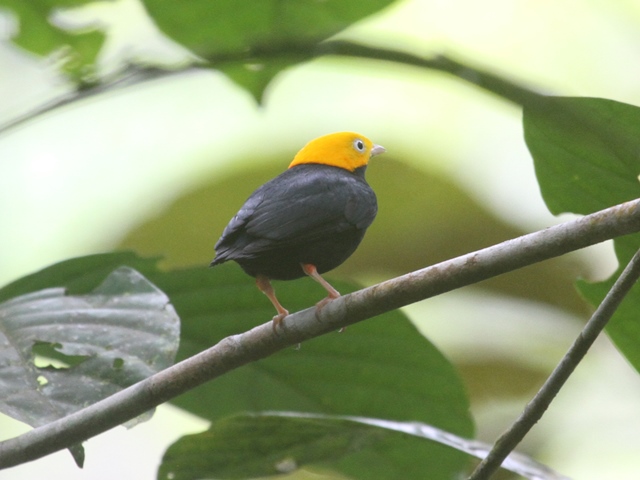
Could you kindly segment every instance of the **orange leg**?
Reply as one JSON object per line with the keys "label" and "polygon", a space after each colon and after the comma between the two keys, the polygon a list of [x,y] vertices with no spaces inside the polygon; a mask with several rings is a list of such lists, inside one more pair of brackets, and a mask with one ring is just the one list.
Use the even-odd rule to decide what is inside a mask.
{"label": "orange leg", "polygon": [[316,267],[311,264],[301,264],[304,273],[311,277],[326,289],[328,293],[327,297],[316,304],[318,311],[322,309],[328,302],[341,296],[339,292],[328,283],[317,271]]}
{"label": "orange leg", "polygon": [[278,312],[278,314],[273,317],[273,329],[277,334],[277,328],[282,325],[283,320],[289,313],[280,303],[276,297],[275,291],[270,282],[269,278],[263,275],[258,275],[256,278],[256,285],[269,299]]}

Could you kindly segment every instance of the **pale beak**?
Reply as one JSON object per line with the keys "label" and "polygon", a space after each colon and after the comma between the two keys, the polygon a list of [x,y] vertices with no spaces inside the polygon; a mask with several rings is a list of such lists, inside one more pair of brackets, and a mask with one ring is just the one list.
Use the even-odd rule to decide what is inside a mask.
{"label": "pale beak", "polygon": [[371,157],[384,153],[386,150],[383,146],[379,145],[373,145],[370,155]]}

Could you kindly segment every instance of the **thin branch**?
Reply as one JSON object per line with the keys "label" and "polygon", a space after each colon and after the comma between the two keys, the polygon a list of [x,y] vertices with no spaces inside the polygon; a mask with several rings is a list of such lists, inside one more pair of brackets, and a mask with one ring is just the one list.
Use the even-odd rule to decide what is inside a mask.
{"label": "thin branch", "polygon": [[606,296],[553,372],[518,418],[507,431],[500,436],[489,453],[477,467],[471,475],[468,480],[485,480],[498,470],[501,464],[542,416],[550,404],[604,328],[619,306],[622,301],[640,276],[640,249],[634,256],[616,281]]}
{"label": "thin branch", "polygon": [[225,338],[216,345],[78,412],[9,440],[0,443],[0,468],[6,468],[39,458],[83,441],[121,424],[183,393],[239,367],[304,341],[406,305],[510,271],[616,237],[640,231],[640,200],[635,200],[578,219],[527,235],[392,279],[339,298],[327,304],[318,316],[314,307],[292,314],[284,319],[284,328],[275,335],[270,322],[258,326],[247,332]]}
{"label": "thin branch", "polygon": [[[484,70],[464,64],[442,55],[425,57],[392,49],[373,47],[353,42],[336,40],[312,44],[299,43],[293,44],[269,44],[264,46],[229,54],[211,56],[207,59],[209,68],[222,69],[229,65],[252,61],[268,62],[273,61],[280,61],[285,58],[297,57],[300,62],[324,56],[340,56],[390,62],[444,72],[477,86],[500,97],[519,105],[526,105],[536,101],[541,95],[530,89]],[[0,124],[0,134],[22,125],[35,118],[75,102],[151,80],[179,75],[185,73],[206,70],[207,65],[199,63],[190,63],[184,66],[164,69],[160,67],[131,64],[116,77],[104,80],[99,84],[88,86],[80,90],[65,94],[24,114]]]}
{"label": "thin branch", "polygon": [[541,94],[531,89],[479,68],[459,62],[443,55],[438,55],[431,57],[426,57],[391,49],[369,46],[358,43],[343,41],[330,41],[319,44],[317,49],[318,55],[335,55],[357,57],[365,59],[378,60],[390,62],[444,72],[481,88],[502,98],[522,106],[535,102],[540,98]]}
{"label": "thin branch", "polygon": [[94,98],[101,94],[120,90],[151,81],[190,73],[196,71],[203,71],[202,67],[194,65],[173,69],[164,69],[157,67],[145,67],[130,65],[117,75],[98,84],[89,86],[63,94],[51,100],[40,105],[31,111],[20,115],[0,124],[0,134],[17,128],[24,125],[34,119],[74,103]]}

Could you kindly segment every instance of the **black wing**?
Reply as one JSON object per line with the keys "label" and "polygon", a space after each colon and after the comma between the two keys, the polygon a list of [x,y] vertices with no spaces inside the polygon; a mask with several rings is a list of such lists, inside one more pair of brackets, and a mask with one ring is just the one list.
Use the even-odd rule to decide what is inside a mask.
{"label": "black wing", "polygon": [[213,264],[221,263],[227,260],[251,257],[268,251],[274,248],[308,242],[350,229],[364,230],[371,224],[377,212],[376,196],[362,177],[337,168],[317,165],[304,165],[285,172],[255,191],[225,229],[222,236],[216,245],[217,254]]}

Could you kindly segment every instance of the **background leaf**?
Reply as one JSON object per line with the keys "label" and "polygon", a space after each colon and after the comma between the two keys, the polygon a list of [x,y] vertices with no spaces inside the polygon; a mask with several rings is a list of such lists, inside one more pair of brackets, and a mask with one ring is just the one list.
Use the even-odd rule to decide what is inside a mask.
{"label": "background leaf", "polygon": [[41,56],[47,56],[57,51],[61,53],[62,71],[68,74],[77,81],[81,82],[92,81],[93,67],[96,57],[102,46],[105,38],[103,33],[97,30],[77,32],[70,32],[56,26],[51,20],[52,13],[55,9],[76,7],[90,3],[89,0],[31,0],[27,2],[20,0],[0,0],[0,8],[5,8],[16,16],[19,24],[18,33],[11,39],[15,44],[31,52]]}
{"label": "background leaf", "polygon": [[[273,416],[240,415],[218,420],[208,432],[184,437],[170,447],[165,454],[158,475],[159,479],[189,480],[199,478],[222,478],[237,479],[263,477],[291,472],[310,464],[333,463],[349,455],[374,447],[380,447],[380,442],[385,442],[388,432],[364,425],[358,425],[348,421],[327,421],[311,418],[289,418]],[[371,468],[369,479],[383,478],[377,468]],[[405,465],[405,472],[411,469],[410,465]]]}
{"label": "background leaf", "polygon": [[162,31],[176,41],[211,63],[212,67],[221,70],[259,99],[270,80],[282,69],[308,59],[318,43],[336,34],[355,22],[391,4],[392,0],[328,0],[320,2],[312,0],[255,0],[251,2],[239,2],[232,0],[192,0],[183,8],[175,8],[175,3],[170,0],[143,0],[148,11]]}
{"label": "background leaf", "polygon": [[[0,304],[0,381],[2,385],[0,397],[0,411],[33,426],[40,426],[69,414],[110,395],[171,365],[177,349],[179,337],[179,320],[165,295],[134,270],[124,267],[116,270],[106,278],[102,284],[87,295],[66,296],[63,288],[51,288],[24,294]],[[55,358],[55,365],[39,365],[35,362],[37,354]]]}
{"label": "background leaf", "polygon": [[[473,429],[466,392],[454,368],[432,344],[420,334],[401,312],[396,311],[350,326],[344,333],[328,335],[304,343],[299,350],[289,349],[229,373],[175,399],[172,403],[211,421],[238,412],[273,410],[294,410],[364,416],[404,421],[422,421],[465,437],[472,437]],[[89,283],[95,281],[96,273],[129,260],[170,297],[182,321],[182,332],[178,359],[183,359],[207,348],[226,336],[247,330],[274,315],[272,306],[257,289],[252,278],[244,274],[237,265],[227,264],[211,269],[203,267],[159,272],[152,263],[128,254],[106,254],[69,260],[48,268],[36,275],[8,286],[13,292],[47,284],[69,284],[78,287],[83,283],[70,272],[77,272]],[[420,446],[420,475],[433,478],[446,478],[466,467],[466,455],[438,445]],[[311,279],[277,283],[280,301],[293,312],[311,306],[324,296],[322,289]],[[408,446],[390,451],[384,458],[390,466],[414,462],[419,452]],[[380,453],[370,457],[359,456],[352,468],[364,472]],[[344,293],[354,290],[352,285],[335,281],[335,286]]]}
{"label": "background leaf", "polygon": [[[466,436],[472,436],[473,430],[466,393],[453,367],[432,344],[422,336],[400,311],[396,311],[350,326],[345,332],[327,335],[304,343],[299,350],[289,349],[258,362],[247,365],[176,399],[172,403],[205,418],[215,420],[230,414],[249,411],[288,410],[370,416],[380,418],[423,421]],[[170,294],[183,320],[183,329],[179,359],[185,358],[210,346],[226,336],[250,329],[261,319],[270,319],[273,315],[272,306],[256,289],[254,281],[233,264],[225,264],[210,270],[202,268],[162,273],[153,280]],[[466,456],[435,444],[420,449],[421,458],[416,469],[424,478],[446,478],[466,466]],[[325,295],[312,279],[277,283],[279,299],[291,312],[309,307]],[[402,449],[394,449],[383,456],[392,471],[399,465],[413,464],[419,452],[405,444]],[[352,468],[366,478],[372,463],[382,454],[378,452],[370,457],[366,454],[353,460]],[[342,294],[354,290],[354,286],[339,282],[332,283]]]}
{"label": "background leaf", "polygon": [[[401,161],[391,153],[387,153],[367,169],[367,179],[379,198],[379,212],[358,250],[331,274],[338,278],[366,278],[367,282],[402,274],[420,268],[521,235],[525,232],[504,222],[449,179],[430,173]],[[121,241],[119,247],[146,255],[164,255],[163,265],[178,266],[207,263],[213,256],[213,246],[228,221],[256,187],[281,173],[290,159],[274,159],[267,167],[251,166],[231,175],[220,175],[186,193],[161,212],[135,228]],[[491,291],[523,298],[531,298],[582,314],[586,311],[584,303],[571,284],[575,276],[573,266],[565,259],[555,259],[482,282],[481,286]]]}
{"label": "background leaf", "polygon": [[[553,213],[569,212],[585,214],[640,197],[640,154],[640,108],[611,100],[591,98],[549,97],[524,110],[525,139],[533,156],[542,193],[549,208]],[[636,285],[630,292],[608,325],[606,331],[619,349],[636,369],[640,372],[640,330],[638,323],[640,308],[640,285]],[[607,281],[592,284],[582,281],[578,282],[579,291],[595,306],[601,302],[619,274],[640,246],[640,235],[635,234],[614,240],[615,249],[621,268]]]}
{"label": "background leaf", "polygon": [[[606,327],[606,331],[617,347],[636,370],[640,373],[640,351],[638,347],[640,340],[640,285],[636,284],[627,295]],[[612,277],[603,282],[591,283],[581,280],[576,283],[579,290],[591,304],[597,305],[603,300],[617,278],[640,246],[640,235],[632,235],[614,241],[616,254],[621,266]]]}
{"label": "background leaf", "polygon": [[144,275],[155,270],[157,259],[149,258],[142,258],[130,252],[119,252],[108,254],[99,254],[82,257],[60,262],[33,273],[20,278],[0,288],[0,301],[5,301],[15,297],[47,288],[64,287],[68,294],[81,294],[89,292],[103,282],[110,272],[119,267],[124,265],[139,271]]}
{"label": "background leaf", "polygon": [[[332,277],[359,278],[367,284],[393,275],[389,270],[370,270],[370,264],[406,272],[482,242],[508,238],[509,226],[518,233],[534,231],[554,222],[540,200],[529,153],[523,147],[520,109],[459,79],[478,80],[474,66],[547,92],[610,97],[640,106],[636,36],[640,23],[637,2],[488,2],[427,0],[398,2],[347,29],[337,37],[429,57],[444,52],[461,61],[457,77],[374,61],[322,58],[289,69],[271,83],[265,108],[257,109],[249,97],[220,72],[198,69],[121,89],[53,111],[3,134],[0,147],[2,190],[0,285],[65,258],[114,249],[133,224],[152,218],[180,196],[207,183],[238,176],[279,157],[282,166],[309,139],[330,131],[356,129],[384,145],[397,162],[412,166],[414,171],[385,169],[375,188],[396,185],[395,199],[379,198],[381,210],[361,249]],[[569,344],[585,312],[565,305],[579,305],[570,284],[577,274],[600,278],[611,269],[610,249],[606,245],[539,266],[542,279],[531,269],[498,279],[501,289],[474,287],[435,298],[407,310],[424,326],[423,331],[473,380],[473,408],[483,439],[493,439],[507,425]],[[638,377],[604,339],[563,392],[562,400],[522,447],[578,479],[637,478],[640,423]],[[52,473],[68,479],[152,478],[162,452],[177,433],[196,430],[188,416],[164,407],[163,416],[129,433],[116,429],[98,438],[85,472],[77,472],[65,452],[2,473],[12,479],[43,478]],[[0,78],[5,120],[60,94],[34,55],[5,45]],[[104,47],[105,68],[114,71],[156,44],[134,14],[120,8],[136,0],[98,3],[118,30]],[[175,216],[144,253],[161,254],[169,244],[172,265],[207,264],[219,229],[214,222],[204,226],[202,248],[183,233],[197,225]],[[429,181],[432,176],[442,177],[480,205],[489,218]],[[21,427],[5,417],[0,425],[5,438],[19,434]],[[404,205],[399,223],[380,222],[399,212],[382,208],[393,203]],[[218,205],[202,204],[199,217],[215,218]],[[190,2],[175,2],[166,8],[188,9]],[[245,185],[242,201],[259,182]],[[162,50],[163,65],[176,58]],[[402,191],[407,176],[417,181]],[[177,420],[163,420],[165,412]],[[378,173],[372,164],[369,178]],[[277,286],[283,294],[289,285]]]}
{"label": "background leaf", "polygon": [[524,128],[527,145],[533,157],[537,176],[544,199],[550,211],[555,214],[566,212],[586,214],[637,198],[640,194],[640,185],[638,178],[640,171],[640,109],[634,106],[606,99],[571,97],[541,97],[538,102],[524,109]]}
{"label": "background leaf", "polygon": [[[356,478],[386,479],[391,478],[404,478],[420,464],[420,456],[411,463],[394,466],[386,465],[386,453],[413,444],[427,448],[430,442],[437,442],[481,459],[490,450],[491,445],[463,438],[422,423],[414,422],[398,422],[360,417],[351,417],[287,412],[277,413],[268,412],[261,414],[236,415],[216,421],[207,432],[185,436],[172,445],[166,452],[158,474],[158,479],[190,480],[200,478],[254,478],[289,473],[309,464],[334,466],[345,473],[354,474]],[[533,480],[565,480],[567,479],[523,454],[513,453],[503,463],[504,468]],[[353,470],[351,457],[370,451],[377,453],[377,462],[369,463],[369,471]],[[217,452],[213,456],[206,452]],[[410,473],[409,477],[418,476]]]}

